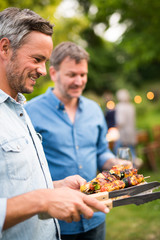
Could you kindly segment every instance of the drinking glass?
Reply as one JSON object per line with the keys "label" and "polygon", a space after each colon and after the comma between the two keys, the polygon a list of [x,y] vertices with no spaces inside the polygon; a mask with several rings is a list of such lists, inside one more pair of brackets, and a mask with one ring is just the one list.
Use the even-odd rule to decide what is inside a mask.
{"label": "drinking glass", "polygon": [[131,161],[133,163],[132,159],[132,155],[129,147],[120,147],[119,149],[118,147],[117,153],[117,157],[120,159]]}

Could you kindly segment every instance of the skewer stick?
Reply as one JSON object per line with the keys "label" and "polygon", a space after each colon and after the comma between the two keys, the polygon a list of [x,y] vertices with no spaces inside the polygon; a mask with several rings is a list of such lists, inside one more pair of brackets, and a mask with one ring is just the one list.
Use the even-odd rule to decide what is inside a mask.
{"label": "skewer stick", "polygon": [[150,176],[146,176],[146,177],[143,178],[145,179],[150,178]]}

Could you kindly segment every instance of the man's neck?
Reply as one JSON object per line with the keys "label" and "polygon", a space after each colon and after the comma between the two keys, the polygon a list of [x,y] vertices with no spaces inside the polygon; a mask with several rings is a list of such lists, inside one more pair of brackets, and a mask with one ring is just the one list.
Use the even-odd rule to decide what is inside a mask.
{"label": "man's neck", "polygon": [[74,123],[76,113],[78,106],[78,98],[64,98],[61,96],[53,89],[53,92],[58,99],[62,102],[64,103],[65,109],[72,123]]}
{"label": "man's neck", "polygon": [[1,82],[0,83],[0,89],[7,94],[17,101],[17,93],[13,90],[10,89],[7,84],[6,85],[3,81]]}

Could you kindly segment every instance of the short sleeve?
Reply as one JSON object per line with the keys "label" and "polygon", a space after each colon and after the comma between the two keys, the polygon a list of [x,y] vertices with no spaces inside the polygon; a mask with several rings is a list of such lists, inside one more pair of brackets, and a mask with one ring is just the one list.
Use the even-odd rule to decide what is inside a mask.
{"label": "short sleeve", "polygon": [[6,198],[0,198],[0,239],[2,236],[2,231],[5,219],[6,214],[7,200]]}

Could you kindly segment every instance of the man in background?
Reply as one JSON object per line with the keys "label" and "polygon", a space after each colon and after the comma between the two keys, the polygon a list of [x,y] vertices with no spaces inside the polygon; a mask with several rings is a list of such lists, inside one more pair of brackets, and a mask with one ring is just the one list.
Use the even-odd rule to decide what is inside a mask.
{"label": "man in background", "polygon": [[[89,55],[84,49],[72,42],[64,42],[55,47],[50,60],[50,76],[54,84],[54,88],[49,88],[46,93],[31,100],[25,107],[37,132],[41,134],[43,139],[43,146],[49,166],[51,174],[53,180],[59,180],[70,175],[78,174],[88,181],[96,177],[97,170],[109,169],[114,165],[119,163],[128,164],[128,162],[117,160],[111,151],[109,150],[106,138],[107,128],[103,113],[97,103],[82,96],[82,93],[87,83],[88,65]],[[66,223],[66,222],[60,220],[60,224],[63,240],[80,240],[84,239],[101,240],[105,240],[105,214],[98,212],[94,214],[93,219],[87,220],[82,216],[79,222]]]}
{"label": "man in background", "polygon": [[121,147],[129,147],[132,155],[133,163],[134,167],[138,168],[142,165],[142,160],[136,156],[136,146],[137,142],[136,129],[136,111],[135,107],[131,101],[131,98],[128,90],[126,89],[119,89],[116,94],[116,95],[118,102],[116,105],[115,112],[115,118],[116,126],[119,130],[120,136],[119,140],[116,142],[115,147],[115,151],[116,151]]}

